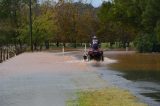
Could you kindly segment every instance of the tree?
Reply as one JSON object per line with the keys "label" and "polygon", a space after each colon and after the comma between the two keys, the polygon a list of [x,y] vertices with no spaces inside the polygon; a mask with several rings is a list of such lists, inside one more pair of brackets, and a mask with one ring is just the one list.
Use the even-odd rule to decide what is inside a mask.
{"label": "tree", "polygon": [[56,10],[56,14],[55,21],[56,19],[56,24],[58,27],[58,33],[57,38],[65,44],[67,42],[73,43],[75,48],[77,42],[81,43],[84,42],[88,42],[90,38],[90,36],[96,33],[97,22],[97,18],[95,13],[95,9],[90,5],[85,4],[78,2],[80,3],[76,3],[68,2],[67,3],[61,2],[56,7],[55,12]]}
{"label": "tree", "polygon": [[160,6],[159,8],[160,1],[158,0],[153,0],[155,1],[151,0],[148,0],[147,5],[144,12],[143,13],[143,21],[142,21],[145,27],[145,31],[149,32],[153,32],[157,24],[160,20],[160,15],[159,10],[160,12]]}
{"label": "tree", "polygon": [[160,44],[160,21],[158,21],[155,29],[157,36],[158,43]]}
{"label": "tree", "polygon": [[[34,48],[36,51],[38,46],[42,47],[42,46],[44,42],[47,49],[49,48],[49,44],[48,43],[53,40],[54,35],[56,31],[56,27],[54,21],[54,10],[52,6],[47,2],[42,3],[44,4],[39,5],[37,4],[35,8],[32,9],[34,10],[33,13],[33,42]],[[29,31],[28,26],[28,21],[27,21],[21,26],[20,30],[21,34],[22,35],[18,37],[23,41],[27,42],[29,45],[28,29]],[[29,19],[25,19],[25,17],[22,18],[26,20],[27,20]],[[25,11],[25,8],[24,9]]]}
{"label": "tree", "polygon": [[[159,31],[160,25],[159,27],[160,23],[159,25],[160,19],[160,15],[159,10],[160,12],[160,6],[159,8],[160,1],[158,0],[153,0],[155,1],[151,0],[148,0],[147,4],[142,16],[143,16],[143,18],[142,22],[144,27],[144,31],[151,35],[152,35],[151,38],[152,39],[156,39],[152,41],[153,45],[152,47],[152,51],[157,52],[155,51],[160,51],[160,47],[159,43],[160,45],[159,38],[160,34],[159,36]],[[157,39],[158,37],[158,41]]]}
{"label": "tree", "polygon": [[98,32],[99,37],[103,39],[102,40],[104,43],[105,41],[110,42],[111,47],[112,45],[117,39],[116,37],[117,37],[115,33],[114,32],[115,27],[114,29],[114,24],[113,17],[114,19],[113,14],[113,8],[114,4],[110,2],[104,2],[98,13],[98,18],[99,16],[101,26]]}
{"label": "tree", "polygon": [[139,35],[135,40],[135,42],[134,42],[136,47],[138,51],[142,53],[147,52],[152,52],[153,50],[154,43],[155,39],[151,36],[154,36],[151,34],[143,33]]}
{"label": "tree", "polygon": [[24,22],[21,17],[23,12],[21,12],[21,9],[25,6],[27,5],[27,1],[25,0],[12,0],[14,1],[8,0],[1,0],[0,3],[0,22],[1,30],[3,33],[3,44],[6,45],[10,44],[14,45],[13,44],[17,47],[18,43],[20,46],[21,47],[22,46],[20,40],[18,38],[20,34],[19,29],[21,25]]}
{"label": "tree", "polygon": [[[125,47],[125,44],[131,42],[133,40],[134,32],[135,34],[134,29],[130,20],[131,20],[130,17],[131,14],[128,13],[130,13],[129,8],[130,10],[129,6],[133,4],[132,3],[131,0],[123,2],[125,1],[122,0],[115,0],[112,2],[107,2],[103,3],[102,7],[101,8],[99,13],[99,17],[101,21],[103,27],[100,29],[101,33],[103,34],[106,36],[104,36],[107,41],[111,43],[111,46],[114,42],[118,41],[123,43],[123,47]],[[102,32],[106,32],[104,33],[102,33]]]}

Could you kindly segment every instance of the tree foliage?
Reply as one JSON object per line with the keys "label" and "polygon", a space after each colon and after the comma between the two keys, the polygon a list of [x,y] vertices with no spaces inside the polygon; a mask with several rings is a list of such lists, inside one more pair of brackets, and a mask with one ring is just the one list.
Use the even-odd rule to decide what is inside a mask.
{"label": "tree foliage", "polygon": [[[100,19],[102,27],[101,27],[100,31],[110,42],[117,41],[122,42],[125,48],[125,43],[133,42],[135,39],[136,41],[134,42],[138,42],[136,46],[139,51],[142,52],[146,52],[159,51],[157,45],[159,44],[159,40],[152,40],[155,39],[160,38],[159,35],[160,28],[159,25],[160,19],[160,15],[159,10],[160,12],[160,6],[159,8],[160,1],[156,0],[126,0],[112,0],[112,2],[104,2],[101,8],[100,7],[99,15],[98,15]],[[110,34],[105,32],[112,32],[110,36],[115,35],[113,36],[115,37],[109,37]],[[144,42],[140,42],[144,40],[141,39],[145,39]],[[112,38],[113,38],[115,39],[113,40]]]}
{"label": "tree foliage", "polygon": [[74,43],[78,42],[80,43],[84,42],[88,42],[90,38],[90,36],[96,33],[97,22],[98,22],[96,15],[95,9],[91,5],[79,3],[72,3],[68,2],[70,3],[62,3],[57,5],[55,9],[55,11],[56,17],[55,17],[57,28],[58,26],[58,32],[57,39],[58,39],[64,43],[69,42]]}
{"label": "tree foliage", "polygon": [[[153,52],[160,51],[159,47],[160,43],[160,6],[159,8],[160,1],[158,0],[113,0],[103,3],[101,7],[95,9],[92,5],[84,3],[80,0],[77,2],[73,2],[73,0],[60,0],[56,2],[47,1],[39,3],[37,0],[33,0],[32,3],[33,37],[33,42],[35,50],[45,44],[47,49],[50,42],[56,43],[59,47],[59,43],[72,43],[76,48],[76,43],[81,43],[90,41],[91,36],[97,35],[102,42],[108,42],[112,45],[117,42],[119,42],[121,47],[126,47],[126,44],[130,44],[130,42],[135,42],[135,45],[140,52]],[[30,45],[29,26],[29,11],[28,0],[0,0],[0,46],[7,45],[13,45],[22,47],[24,45]]]}

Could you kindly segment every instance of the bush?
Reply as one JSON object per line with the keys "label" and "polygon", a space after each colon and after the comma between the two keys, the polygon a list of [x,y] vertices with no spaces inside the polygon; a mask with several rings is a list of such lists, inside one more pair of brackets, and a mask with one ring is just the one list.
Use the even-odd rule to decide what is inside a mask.
{"label": "bush", "polygon": [[136,39],[134,43],[138,51],[142,53],[145,52],[153,52],[154,46],[156,43],[156,36],[153,34],[142,34],[144,35],[139,35]]}

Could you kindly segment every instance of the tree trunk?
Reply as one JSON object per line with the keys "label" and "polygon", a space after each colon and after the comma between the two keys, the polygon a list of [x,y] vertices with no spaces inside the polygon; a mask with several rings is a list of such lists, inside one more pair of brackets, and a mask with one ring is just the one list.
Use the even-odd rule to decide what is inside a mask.
{"label": "tree trunk", "polygon": [[37,50],[37,43],[34,43],[34,50]]}
{"label": "tree trunk", "polygon": [[77,48],[77,44],[75,40],[74,44],[74,48]]}
{"label": "tree trunk", "polygon": [[22,45],[22,43],[19,39],[18,43],[19,42],[21,52],[23,50]]}
{"label": "tree trunk", "polygon": [[112,42],[110,42],[110,48],[112,48],[114,43]]}
{"label": "tree trunk", "polygon": [[7,47],[6,54],[6,59],[9,59],[8,53],[9,54],[8,48]]}
{"label": "tree trunk", "polygon": [[81,48],[83,45],[82,41],[80,44]]}
{"label": "tree trunk", "polygon": [[5,61],[6,57],[5,59],[6,50],[4,48],[2,55],[3,53],[3,61]]}
{"label": "tree trunk", "polygon": [[42,51],[42,45],[40,45],[40,51]]}
{"label": "tree trunk", "polygon": [[45,41],[45,45],[46,49],[49,49],[49,41]]}
{"label": "tree trunk", "polygon": [[0,48],[0,63],[3,62],[3,54],[2,50],[4,49]]}
{"label": "tree trunk", "polygon": [[67,44],[63,43],[63,46],[66,47],[66,45]]}
{"label": "tree trunk", "polygon": [[58,48],[59,46],[59,42],[57,40],[56,45]]}
{"label": "tree trunk", "polygon": [[123,48],[129,47],[129,42],[123,42]]}

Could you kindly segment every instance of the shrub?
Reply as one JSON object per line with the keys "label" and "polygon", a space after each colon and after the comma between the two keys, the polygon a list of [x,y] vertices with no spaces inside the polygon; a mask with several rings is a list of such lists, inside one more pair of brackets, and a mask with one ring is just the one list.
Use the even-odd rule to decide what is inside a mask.
{"label": "shrub", "polygon": [[156,44],[156,36],[153,34],[144,34],[142,35],[143,34],[140,35],[136,38],[134,43],[138,51],[142,53],[145,52],[153,52],[154,47]]}

